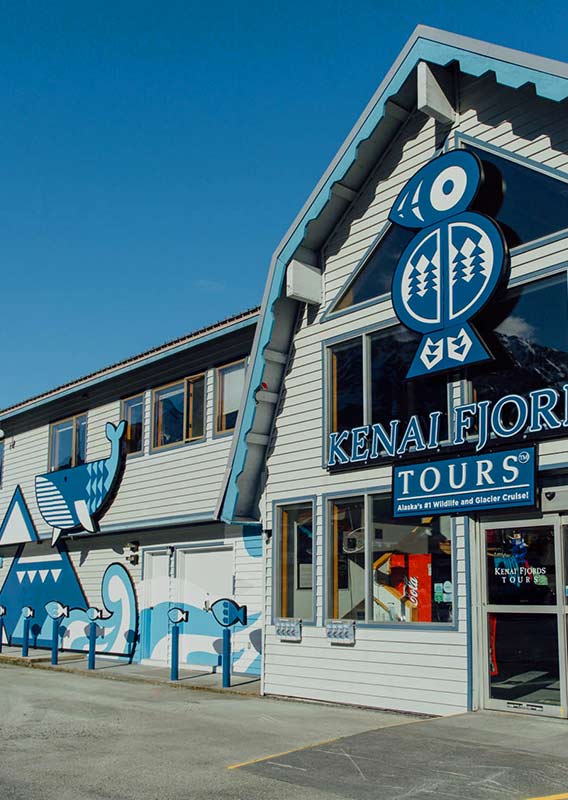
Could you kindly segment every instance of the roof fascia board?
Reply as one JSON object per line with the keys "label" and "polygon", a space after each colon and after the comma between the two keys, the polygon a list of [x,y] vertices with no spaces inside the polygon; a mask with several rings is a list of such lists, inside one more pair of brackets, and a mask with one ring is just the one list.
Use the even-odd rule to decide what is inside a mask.
{"label": "roof fascia board", "polygon": [[461,71],[478,77],[489,71],[495,71],[497,82],[516,88],[529,83],[534,84],[537,94],[548,99],[559,101],[568,96],[568,65],[542,57],[529,54],[425,26],[418,26],[409,39],[327,169],[278,246],[272,258],[261,310],[260,320],[256,330],[246,388],[246,401],[234,433],[227,469],[215,512],[227,523],[233,519],[238,499],[237,481],[245,466],[247,450],[246,436],[252,430],[256,407],[254,393],[261,381],[264,368],[263,351],[270,341],[274,324],[273,305],[280,295],[288,263],[303,240],[308,223],[318,217],[330,197],[333,183],[340,181],[356,158],[358,145],[369,137],[384,115],[387,100],[398,92],[406,79],[420,59],[443,66],[454,60],[459,62]]}
{"label": "roof fascia board", "polygon": [[205,343],[234,332],[257,323],[259,314],[255,315],[225,327],[197,337],[189,341],[152,355],[147,356],[128,364],[105,373],[75,384],[62,391],[56,391],[48,396],[14,408],[15,409],[0,413],[0,421],[11,418],[58,400],[106,381],[167,358]]}

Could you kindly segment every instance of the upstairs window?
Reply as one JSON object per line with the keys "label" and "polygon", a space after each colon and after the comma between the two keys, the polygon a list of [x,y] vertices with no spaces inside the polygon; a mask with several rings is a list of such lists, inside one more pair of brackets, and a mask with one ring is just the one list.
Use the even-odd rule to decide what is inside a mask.
{"label": "upstairs window", "polygon": [[[436,375],[407,380],[406,375],[421,336],[399,325],[374,333],[366,334],[330,347],[330,419],[329,432],[337,432],[364,425],[380,423],[387,428],[391,420],[398,419],[404,424],[413,415],[417,415],[426,431],[429,413],[436,411],[445,412],[447,408],[447,384],[445,376]],[[444,414],[440,421],[440,436],[443,440],[448,432],[444,429],[446,419]],[[343,448],[347,453],[352,443],[346,440]]]}
{"label": "upstairs window", "polygon": [[494,218],[500,225],[510,248],[530,242],[568,228],[568,178],[563,180],[539,169],[536,163],[534,168],[514,158],[503,157],[490,150],[479,148],[468,143],[464,146],[481,160],[484,168],[485,178],[484,186],[475,201],[475,207]]}
{"label": "upstairs window", "polygon": [[200,374],[153,391],[153,447],[157,449],[205,438],[205,374]]}
{"label": "upstairs window", "polygon": [[340,311],[390,293],[393,274],[404,250],[417,232],[393,225],[387,229],[371,252],[364,257],[362,261],[356,268],[353,276],[346,288],[332,307],[333,312]]}
{"label": "upstairs window", "polygon": [[216,433],[224,433],[234,430],[241,402],[244,387],[245,367],[245,359],[218,368],[216,372],[216,406],[215,427]]}
{"label": "upstairs window", "polygon": [[143,428],[144,406],[144,395],[140,394],[122,401],[122,407],[121,418],[126,421],[126,428],[125,445],[127,455],[143,453]]}
{"label": "upstairs window", "polygon": [[77,466],[85,463],[86,457],[86,437],[87,415],[81,414],[56,423],[52,423],[50,427],[50,449],[49,466],[50,472]]}
{"label": "upstairs window", "polygon": [[[493,332],[485,335],[485,339],[496,359],[470,369],[475,400],[496,400],[513,391],[524,396],[536,389],[551,387],[562,391],[562,387],[568,380],[568,299],[567,276],[564,272],[549,278],[533,281],[511,289],[499,299],[492,303],[491,308],[479,316],[477,322],[481,330],[494,328]],[[504,424],[512,424],[514,419],[508,420],[503,415]]]}

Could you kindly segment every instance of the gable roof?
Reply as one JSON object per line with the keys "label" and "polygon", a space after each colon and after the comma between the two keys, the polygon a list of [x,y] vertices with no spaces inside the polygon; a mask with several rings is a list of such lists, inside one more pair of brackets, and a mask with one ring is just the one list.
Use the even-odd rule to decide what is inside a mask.
{"label": "gable roof", "polygon": [[272,395],[279,393],[292,337],[298,304],[283,297],[282,289],[288,264],[294,256],[310,260],[321,245],[367,177],[380,152],[393,137],[415,104],[416,88],[411,79],[419,61],[443,67],[457,62],[462,73],[477,77],[493,71],[497,83],[513,88],[531,86],[537,95],[555,102],[568,98],[568,64],[419,25],[413,33],[273,254],[270,267],[247,375],[245,402],[238,419],[226,474],[217,509],[218,516],[225,521],[251,520],[256,517],[256,505],[265,456],[274,418],[275,404],[259,402],[266,383]]}

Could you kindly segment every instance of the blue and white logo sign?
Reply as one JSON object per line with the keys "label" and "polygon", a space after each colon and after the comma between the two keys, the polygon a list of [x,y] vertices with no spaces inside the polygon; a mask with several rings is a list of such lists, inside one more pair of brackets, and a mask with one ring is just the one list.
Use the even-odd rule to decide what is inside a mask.
{"label": "blue and white logo sign", "polygon": [[405,326],[424,335],[407,375],[409,378],[469,365],[492,357],[468,321],[487,304],[504,275],[508,260],[507,248],[502,234],[496,223],[481,213],[467,210],[475,198],[483,179],[482,164],[473,153],[463,150],[454,150],[434,159],[415,174],[396,199],[389,216],[393,223],[412,229],[421,229],[403,252],[393,277],[392,296],[395,313]]}
{"label": "blue and white logo sign", "polygon": [[480,456],[473,456],[400,466],[396,466],[393,471],[393,517],[433,516],[444,514],[467,513],[488,509],[534,506],[536,502],[535,475],[536,452],[533,445],[523,448],[498,452]]}

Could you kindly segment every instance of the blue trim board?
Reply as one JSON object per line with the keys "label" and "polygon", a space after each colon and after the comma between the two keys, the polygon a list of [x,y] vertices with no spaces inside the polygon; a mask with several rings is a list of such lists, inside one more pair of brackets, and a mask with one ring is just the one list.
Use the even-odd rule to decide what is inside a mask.
{"label": "blue trim board", "polygon": [[189,350],[197,346],[252,325],[256,325],[259,315],[255,315],[244,320],[172,348],[136,361],[132,363],[92,378],[83,382],[79,381],[72,386],[60,392],[56,391],[48,396],[37,400],[0,414],[0,420],[7,419],[25,411],[29,411],[53,401],[58,400],[69,395],[86,389],[110,379],[133,371],[141,367],[169,357],[175,354]]}
{"label": "blue trim board", "polygon": [[245,468],[247,449],[246,436],[253,427],[256,407],[253,394],[261,382],[265,366],[264,351],[270,341],[275,322],[274,305],[280,296],[287,266],[294,253],[303,241],[308,224],[319,216],[330,197],[333,184],[341,180],[356,159],[359,145],[370,137],[384,115],[387,100],[401,89],[405,81],[421,59],[443,66],[457,60],[462,71],[476,77],[493,70],[497,82],[516,88],[529,83],[534,85],[537,94],[552,100],[560,101],[568,95],[568,74],[565,65],[503,48],[489,46],[485,43],[428,28],[418,27],[403,50],[293,225],[274,255],[266,287],[248,382],[246,403],[236,435],[232,466],[222,507],[222,519],[233,519],[238,501],[238,478]]}
{"label": "blue trim board", "polygon": [[280,560],[275,551],[281,535],[279,516],[277,516],[277,510],[288,506],[308,503],[312,504],[312,546],[313,550],[312,561],[312,619],[302,620],[302,625],[314,627],[317,623],[317,560],[318,550],[317,546],[318,524],[318,499],[316,494],[277,500],[273,500],[272,505],[272,531],[271,554],[272,561],[271,578],[271,619],[270,624],[274,625],[275,615],[276,588],[278,584],[276,578],[275,565],[279,566]]}
{"label": "blue trim board", "polygon": [[467,710],[472,712],[474,703],[473,696],[474,658],[473,660],[473,617],[474,611],[472,607],[471,570],[471,521],[469,517],[463,517],[464,533],[465,584],[465,612],[466,634],[467,670]]}

